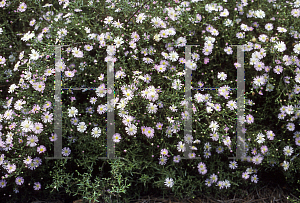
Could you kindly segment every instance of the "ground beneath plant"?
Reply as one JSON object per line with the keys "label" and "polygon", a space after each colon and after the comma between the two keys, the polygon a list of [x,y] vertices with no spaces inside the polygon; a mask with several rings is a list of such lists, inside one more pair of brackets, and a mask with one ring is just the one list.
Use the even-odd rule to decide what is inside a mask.
{"label": "ground beneath plant", "polygon": [[[217,198],[212,195],[210,196],[200,195],[194,198],[187,198],[180,200],[171,193],[170,195],[164,197],[160,196],[151,195],[143,196],[138,199],[130,200],[130,203],[287,203],[292,202],[287,198],[288,196],[297,202],[300,202],[300,198],[291,193],[292,189],[288,185],[280,186],[279,184],[275,185],[273,182],[268,182],[265,186],[255,190],[251,193],[243,189],[245,198],[240,198],[236,195],[231,199],[225,197],[221,197]],[[57,200],[46,201],[36,199],[38,200],[29,203],[83,203],[82,199],[75,200],[75,201]],[[100,199],[99,198],[100,203],[108,203]],[[96,201],[92,201],[92,203],[96,203]]]}

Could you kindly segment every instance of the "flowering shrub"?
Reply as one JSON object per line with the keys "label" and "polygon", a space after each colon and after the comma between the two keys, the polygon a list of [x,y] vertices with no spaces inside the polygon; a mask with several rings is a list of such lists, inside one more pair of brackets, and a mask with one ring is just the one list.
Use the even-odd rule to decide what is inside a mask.
{"label": "flowering shrub", "polygon": [[[300,136],[298,119],[300,115],[298,103],[300,88],[300,63],[297,56],[300,52],[299,35],[299,1],[282,3],[270,0],[263,3],[245,1],[237,2],[217,1],[209,4],[199,0],[165,2],[155,1],[142,3],[115,1],[95,1],[83,2],[56,1],[52,4],[8,2],[1,0],[0,6],[9,16],[17,15],[18,22],[6,21],[7,16],[0,16],[4,19],[0,37],[6,48],[0,58],[1,70],[1,85],[5,85],[0,117],[1,176],[0,185],[5,194],[24,192],[25,185],[33,184],[31,193],[60,190],[92,200],[100,196],[113,195],[133,198],[149,191],[161,189],[165,195],[170,190],[180,197],[194,197],[197,192],[230,195],[242,187],[261,186],[265,171],[271,171],[284,174],[285,180],[291,184],[297,183],[289,177],[298,177]],[[95,87],[96,90],[72,91],[62,91],[62,156],[72,159],[46,160],[45,157],[53,157],[53,142],[57,140],[57,135],[53,133],[54,121],[52,110],[55,105],[53,87],[56,67],[62,74],[62,87]],[[112,104],[115,110],[115,133],[113,138],[117,160],[98,160],[98,157],[106,157],[106,113],[109,108],[106,101],[107,65],[108,61],[113,61],[115,70],[115,98]],[[245,91],[245,117],[236,118],[236,93],[229,88],[236,88],[236,70],[242,66],[236,60],[236,50],[229,45],[244,45]],[[228,157],[235,157],[235,123],[245,123],[246,153],[242,160],[229,160]],[[193,81],[192,99],[193,115],[184,110],[186,104],[185,98],[184,77],[186,68],[191,68]],[[70,45],[61,49],[62,66],[55,67],[54,45]],[[188,119],[193,119],[193,134],[183,136],[184,122]],[[12,35],[16,39],[9,39],[11,24],[19,28],[26,27],[19,36]],[[191,60],[185,61],[185,45],[200,45],[192,48]],[[188,159],[183,159],[183,154],[187,150],[186,143],[192,144]],[[205,87],[220,87],[216,90],[201,90]],[[13,48],[19,48],[15,54]]]}

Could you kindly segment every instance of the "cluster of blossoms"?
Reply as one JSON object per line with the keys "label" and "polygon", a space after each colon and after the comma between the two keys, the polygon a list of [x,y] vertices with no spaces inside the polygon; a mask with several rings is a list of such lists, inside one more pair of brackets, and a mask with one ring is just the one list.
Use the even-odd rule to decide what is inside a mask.
{"label": "cluster of blossoms", "polygon": [[[139,71],[134,71],[134,83],[130,85],[125,85],[121,87],[123,98],[117,97],[112,101],[112,105],[102,104],[98,105],[96,112],[101,115],[110,110],[113,106],[117,106],[118,114],[122,119],[127,135],[134,136],[138,134],[139,121],[126,110],[127,105],[136,97],[148,101],[146,108],[149,115],[157,115],[164,105],[160,100],[161,87],[149,86],[138,93],[138,84],[142,81],[149,85],[153,79],[149,74],[143,74]],[[44,131],[44,123],[49,123],[53,121],[53,114],[48,111],[52,103],[48,101],[41,107],[36,104],[30,111],[26,113],[22,107],[27,103],[22,99],[17,100],[12,108],[12,98],[7,101],[5,114],[0,114],[0,123],[3,119],[6,121],[13,120],[17,110],[25,114],[35,114],[42,112],[41,122],[33,122],[29,116],[19,124],[23,134],[18,143],[23,143],[27,138],[26,147],[36,147],[39,154],[44,154],[47,150],[44,145],[39,145],[39,137]],[[267,72],[253,79],[254,89],[266,85],[266,91],[273,91],[274,87],[269,81],[268,72],[272,71],[278,75],[282,74],[285,66],[295,65],[300,67],[299,60],[296,56],[283,55],[283,61],[276,61],[276,67],[267,66],[261,61],[266,55],[267,50],[258,43],[247,42],[244,46],[243,50],[248,52],[253,51],[249,63],[257,72],[264,71]],[[201,56],[197,53],[192,53],[192,59],[187,61],[179,56],[179,52],[174,51],[174,47],[178,48],[187,46],[187,38],[179,37],[174,42],[164,45],[169,53],[163,51],[159,54],[164,58],[157,65],[151,57],[156,51],[153,45],[140,51],[144,56],[140,61],[152,66],[160,75],[168,70],[176,72],[176,67],[171,63],[185,64],[187,68],[195,71]],[[136,47],[141,38],[137,31],[132,32],[130,40],[125,40],[119,36],[114,36],[112,32],[99,34],[91,33],[91,28],[85,27],[84,29],[89,39],[93,39],[100,43],[99,48],[106,46],[106,40],[113,40],[115,48],[109,46],[106,50],[109,56],[105,58],[105,62],[112,61],[116,63],[117,59],[112,57],[116,52],[116,48],[122,48],[127,42],[131,50],[125,52],[126,57],[129,53],[134,60],[138,60]],[[172,27],[167,28],[171,21],[179,21],[184,11],[190,11],[190,2],[185,1],[175,8],[170,7],[164,9],[168,16],[164,21],[162,17],[153,17],[150,21],[153,28],[161,30],[153,36],[153,41],[161,42],[176,35],[176,29]],[[9,88],[8,93],[13,93],[18,89],[29,89],[28,81],[36,92],[44,92],[46,78],[54,74],[56,70],[48,68],[45,72],[42,81],[36,82],[36,76],[29,71],[23,71],[18,85],[12,84]],[[231,111],[237,110],[236,100],[228,100],[224,108],[219,104],[213,104],[211,95],[198,93],[194,95],[193,114],[197,111],[196,105],[201,102],[206,104],[206,114],[212,114],[214,110],[219,112],[226,107]],[[217,28],[208,24],[203,33],[208,32],[211,36],[204,37],[204,45],[201,51],[205,57],[203,60],[206,65],[210,62],[208,57],[212,55],[219,32]],[[292,132],[296,129],[293,122],[300,117],[300,111],[298,107],[289,105],[280,107],[278,119],[284,120],[286,116],[295,113],[286,126],[287,130]],[[221,6],[214,3],[204,5],[207,13],[220,12],[214,20],[221,18],[227,18],[224,22],[224,26],[233,27],[235,23],[229,19],[229,11]],[[286,44],[277,37],[273,37],[269,34],[261,34],[257,39],[263,44],[269,41],[274,44],[270,50],[282,53],[287,50]],[[79,121],[78,109],[73,106],[68,109],[68,115],[71,120],[72,125],[76,126],[79,133],[85,133],[88,129],[88,124]],[[268,146],[262,145],[258,154],[256,147],[252,151],[253,157],[244,155],[244,160],[257,165],[261,164],[265,155],[269,153]],[[19,61],[15,64],[14,71],[18,71],[18,67],[32,61],[36,62],[45,56],[35,49],[31,49],[30,59],[22,60],[24,56],[24,51],[19,54]],[[170,117],[165,117],[169,124],[165,126],[164,133],[168,138],[180,131],[181,122]],[[163,123],[159,122],[154,126],[141,126],[141,133],[148,139],[153,139],[158,131],[163,131]],[[35,31],[29,31],[20,39],[25,42],[35,39],[42,42],[44,34],[48,39],[51,26],[43,28],[41,33],[36,37]],[[177,142],[177,152],[186,152],[186,144],[201,144],[200,140],[195,140],[191,134],[186,134],[183,141]],[[82,50],[77,47],[66,49],[76,58],[84,58],[85,54],[96,48],[90,44],[86,44]],[[250,32],[259,27],[259,23],[255,22],[251,26],[241,23],[240,27],[241,31],[236,33],[235,37],[239,39],[247,38],[246,32]],[[219,122],[211,121],[209,127],[211,131],[210,137],[215,143],[221,138]],[[206,185],[210,187],[213,182],[221,189],[230,187],[229,180],[219,181],[217,175],[213,174],[210,178],[206,180]],[[0,147],[7,151],[11,150],[13,146],[13,133],[9,132],[3,141],[0,135]],[[43,163],[39,157],[33,158],[29,156],[22,161],[32,171]],[[90,99],[90,104],[95,105],[98,97],[103,98],[108,93],[103,82],[95,91],[97,96]],[[0,165],[10,174],[16,171],[16,165],[4,159],[4,153],[0,158]],[[104,20],[105,25],[123,29],[123,25],[118,18],[115,22],[113,16],[107,16]],[[73,78],[77,71],[68,69],[66,64],[62,62],[56,68],[63,72],[66,77]],[[248,10],[247,18],[265,19],[266,15],[264,11],[260,9],[256,11]],[[172,81],[171,88],[177,91],[182,90],[184,86],[181,79],[171,79],[166,76],[162,77]],[[296,0],[293,4],[294,8],[289,12],[296,20],[300,15],[300,1]],[[218,94],[227,100],[230,93],[228,84],[218,88]],[[167,163],[169,155],[167,149],[161,149],[159,164],[163,165]],[[250,113],[246,117],[240,116],[237,122],[250,124],[254,124],[254,117]],[[56,31],[57,40],[66,38],[69,32],[66,28],[61,28]],[[136,23],[141,24],[147,21],[150,16],[140,12],[135,18]],[[207,141],[204,145],[204,156],[207,160],[211,155],[211,143]],[[102,133],[101,127],[93,127],[90,134],[94,138],[99,138]],[[69,13],[64,16],[60,13],[55,17],[55,21],[66,19],[66,23],[70,22],[69,17],[74,14]],[[200,161],[198,165],[198,172],[204,176],[207,172],[206,165]],[[291,156],[294,152],[293,147],[285,145],[283,152],[285,156]],[[224,146],[231,150],[231,140],[229,136],[222,136]],[[257,173],[251,167],[241,175],[243,179],[248,179],[252,173]],[[259,144],[263,144],[266,136],[260,132],[255,140]],[[116,72],[115,79],[122,79],[127,76],[122,69]],[[222,81],[227,81],[227,74],[223,72],[217,72],[217,78]],[[27,8],[26,2],[21,2],[16,12],[25,12]],[[263,26],[268,33],[274,29],[274,24],[268,22]],[[293,136],[296,145],[300,146],[300,134],[297,130]],[[248,5],[246,0],[237,6],[238,13],[243,14],[243,7]],[[48,23],[54,14],[52,10],[42,16]],[[182,111],[180,120],[187,120],[192,116],[186,111]],[[64,147],[62,151],[63,156],[68,156],[72,153],[70,147]],[[167,178],[164,185],[171,188],[174,184],[173,178]],[[174,113],[178,112],[179,105],[172,104],[167,107]],[[293,53],[300,54],[300,45],[298,41],[293,47]],[[296,68],[295,82],[300,84],[300,69]],[[275,134],[271,130],[266,132],[268,140],[274,140]],[[233,49],[226,44],[224,51],[227,55],[232,55]],[[196,18],[189,21],[200,24],[202,16],[196,13]],[[114,133],[113,142],[119,142],[122,138],[119,133]],[[299,33],[289,28],[290,33],[295,39],[299,39]],[[64,10],[69,4],[69,0],[59,0],[59,5],[63,4]],[[293,92],[289,97],[300,92],[300,87],[295,84]],[[215,151],[219,154],[224,153],[224,147],[218,145]],[[21,177],[17,177],[16,184],[21,186],[25,180]],[[289,169],[289,162],[285,161],[281,164],[285,171]],[[93,114],[95,109],[91,106],[86,108],[86,113]],[[228,165],[232,169],[237,169],[237,162],[233,161]],[[278,26],[277,32],[286,33],[288,29]],[[56,141],[58,136],[54,133],[49,138],[51,142]],[[7,64],[6,57],[0,56],[0,64]],[[180,162],[180,154],[173,157],[175,164]],[[0,3],[0,9],[8,5],[7,1],[3,0]],[[37,181],[33,189],[37,190],[41,189],[41,184]],[[0,180],[0,187],[5,187],[7,183],[5,180]],[[251,177],[251,181],[257,183],[258,179],[255,174]],[[32,19],[29,24],[32,28],[36,23],[36,19]],[[144,40],[148,41],[151,36],[144,32]],[[177,76],[185,76],[185,71],[173,74]],[[18,124],[14,123],[9,126],[10,131],[15,128]],[[195,158],[197,154],[193,152],[187,155],[191,158]],[[99,81],[104,81],[104,73],[98,77]],[[291,77],[286,76],[284,80],[287,85]],[[198,151],[197,146],[190,146],[191,150]],[[242,66],[238,63],[233,63],[236,69]],[[182,108],[187,105],[183,100],[180,104]],[[191,0],[191,3],[196,3],[202,0]],[[42,7],[49,7],[53,4],[46,4]],[[198,83],[200,87],[204,85],[200,80]],[[111,3],[111,8],[115,5],[108,0],[106,2]],[[71,101],[75,101],[76,97],[71,97]],[[237,19],[236,24],[240,23],[241,19]],[[75,9],[74,12],[80,12],[80,9]],[[0,34],[4,31],[0,27]],[[114,11],[120,12],[120,8]],[[248,144],[245,148],[248,152]],[[269,4],[274,1],[268,0]],[[248,100],[250,106],[252,101]]]}

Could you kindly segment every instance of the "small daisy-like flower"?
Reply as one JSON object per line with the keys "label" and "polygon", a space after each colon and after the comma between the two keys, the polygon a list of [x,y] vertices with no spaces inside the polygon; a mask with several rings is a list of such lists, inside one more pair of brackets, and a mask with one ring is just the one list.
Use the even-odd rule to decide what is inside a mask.
{"label": "small daisy-like flower", "polygon": [[252,115],[248,114],[246,117],[246,120],[248,124],[250,124],[254,122],[254,117]]}
{"label": "small daisy-like flower", "polygon": [[137,132],[137,127],[134,125],[133,124],[129,125],[129,126],[125,128],[127,134],[130,135],[135,135]]}
{"label": "small daisy-like flower", "polygon": [[105,24],[111,24],[113,21],[113,17],[109,16],[105,18],[104,21]]}
{"label": "small daisy-like flower", "polygon": [[244,172],[242,175],[242,178],[247,179],[249,178],[249,176],[248,172]]}
{"label": "small daisy-like flower", "polygon": [[117,133],[113,135],[113,141],[118,143],[119,141],[120,143],[121,137],[119,133],[118,133]]}
{"label": "small daisy-like flower", "polygon": [[266,136],[261,133],[260,132],[257,136],[257,141],[259,144],[263,143],[265,139],[263,138]]}
{"label": "small daisy-like flower", "polygon": [[184,137],[185,142],[189,144],[191,144],[193,142],[193,138],[192,135],[188,134],[187,133]]}
{"label": "small daisy-like flower", "polygon": [[77,130],[82,133],[86,130],[87,127],[85,123],[84,122],[80,122],[78,126],[77,125]]}
{"label": "small daisy-like flower", "polygon": [[210,179],[206,179],[205,184],[206,185],[209,187],[211,186],[212,182]]}
{"label": "small daisy-like flower", "polygon": [[23,2],[19,5],[18,10],[18,11],[22,12],[26,11],[27,5]]}
{"label": "small daisy-like flower", "polygon": [[41,188],[41,184],[39,182],[35,182],[34,184],[34,188],[33,186],[34,190],[40,190]]}
{"label": "small daisy-like flower", "polygon": [[185,145],[184,142],[183,144],[181,140],[177,145],[177,150],[180,152],[184,152],[186,148],[185,149]]}
{"label": "small daisy-like flower", "polygon": [[35,143],[39,141],[39,140],[37,136],[33,135],[29,136],[27,138],[27,146],[30,145],[30,147],[34,147],[38,144]]}
{"label": "small daisy-like flower", "polygon": [[251,178],[251,182],[257,183],[258,181],[257,175],[255,173]]}
{"label": "small daisy-like flower", "polygon": [[287,147],[284,147],[283,152],[284,150],[284,155],[287,156],[291,156],[293,152],[293,148],[289,146],[285,146]]}
{"label": "small daisy-like flower", "polygon": [[281,42],[276,42],[275,48],[280,52],[282,52],[286,50],[286,46],[284,42],[280,41]]}
{"label": "small daisy-like flower", "polygon": [[146,15],[143,13],[141,13],[137,16],[136,21],[138,23],[142,23],[143,21],[144,19],[145,21]]}
{"label": "small daisy-like flower", "polygon": [[50,141],[53,142],[57,140],[57,134],[56,133],[52,133],[51,137],[49,137]]}
{"label": "small daisy-like flower", "polygon": [[293,49],[293,50],[296,54],[300,54],[300,43],[299,43],[295,45]]}
{"label": "small daisy-like flower", "polygon": [[230,161],[229,167],[232,169],[236,169],[238,165],[236,161]]}
{"label": "small daisy-like flower", "polygon": [[268,32],[269,31],[273,29],[273,25],[271,23],[267,23],[265,26],[265,28]]}
{"label": "small daisy-like flower", "polygon": [[7,181],[3,179],[1,180],[0,181],[0,188],[2,188],[6,187],[7,183]]}
{"label": "small daisy-like flower", "polygon": [[221,189],[225,186],[224,185],[223,181],[217,181],[219,182],[215,185],[219,187],[219,189]]}
{"label": "small daisy-like flower", "polygon": [[176,155],[178,156],[174,156],[173,160],[175,163],[179,163],[180,161],[180,155]]}
{"label": "small daisy-like flower", "polygon": [[69,156],[71,153],[71,151],[69,147],[64,147],[62,150],[62,155],[65,156]]}
{"label": "small daisy-like flower", "polygon": [[42,146],[37,147],[37,152],[40,154],[46,152],[46,147],[44,145],[40,145]]}
{"label": "small daisy-like flower", "polygon": [[195,158],[196,154],[194,153],[189,153],[188,156],[190,159],[193,158]]}
{"label": "small daisy-like flower", "polygon": [[73,117],[77,115],[78,114],[78,110],[74,107],[71,107],[71,109],[68,109],[69,113],[68,111],[69,115],[67,116],[72,117]]}
{"label": "small daisy-like flower", "polygon": [[176,53],[178,52],[172,51],[169,55],[169,59],[173,62],[177,61],[179,57],[180,56]]}
{"label": "small daisy-like flower", "polygon": [[283,169],[286,171],[287,171],[289,167],[289,162],[285,161],[280,165],[285,168]]}
{"label": "small daisy-like flower", "polygon": [[165,183],[166,186],[171,188],[172,186],[173,188],[174,182],[172,178],[171,178],[166,178]]}
{"label": "small daisy-like flower", "polygon": [[210,176],[210,181],[211,179],[212,183],[217,182],[218,178],[217,175],[213,174]]}
{"label": "small daisy-like flower", "polygon": [[231,185],[229,180],[225,180],[224,182],[223,180],[223,184],[226,189],[230,187]]}
{"label": "small daisy-like flower", "polygon": [[16,165],[14,164],[10,164],[10,163],[6,166],[6,170],[7,170],[9,174],[15,171],[16,169]]}
{"label": "small daisy-like flower", "polygon": [[165,165],[167,161],[167,157],[163,156],[159,158],[159,164],[161,165]]}
{"label": "small daisy-like flower", "polygon": [[218,74],[218,78],[221,80],[226,80],[227,76],[228,75],[223,72],[219,72]]}
{"label": "small daisy-like flower", "polygon": [[206,165],[202,162],[200,162],[197,166],[198,169],[206,169]]}
{"label": "small daisy-like flower", "polygon": [[92,132],[92,136],[95,138],[96,138],[100,137],[101,133],[101,129],[97,127],[93,128]]}
{"label": "small daisy-like flower", "polygon": [[28,165],[29,164],[32,162],[32,159],[29,155],[27,158],[23,160],[24,163]]}
{"label": "small daisy-like flower", "polygon": [[290,131],[294,131],[295,128],[295,124],[293,123],[288,123],[287,125],[287,129]]}
{"label": "small daisy-like flower", "polygon": [[207,151],[204,151],[204,156],[206,159],[210,157],[211,156],[211,152]]}
{"label": "small daisy-like flower", "polygon": [[15,181],[17,185],[22,185],[24,182],[24,178],[19,176],[20,177],[17,177]]}

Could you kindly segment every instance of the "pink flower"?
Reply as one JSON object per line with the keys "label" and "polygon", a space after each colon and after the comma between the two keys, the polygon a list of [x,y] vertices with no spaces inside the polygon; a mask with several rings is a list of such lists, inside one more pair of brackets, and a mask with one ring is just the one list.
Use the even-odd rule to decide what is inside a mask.
{"label": "pink flower", "polygon": [[210,63],[209,62],[209,58],[206,57],[204,60],[204,64]]}
{"label": "pink flower", "polygon": [[36,104],[33,106],[33,110],[32,108],[31,113],[36,114],[34,113],[39,113],[37,112],[41,109],[40,108],[38,104]]}
{"label": "pink flower", "polygon": [[261,151],[264,155],[268,150],[267,146],[263,146],[261,147]]}
{"label": "pink flower", "polygon": [[18,9],[19,12],[24,12],[26,10],[27,6],[23,1],[19,6]]}
{"label": "pink flower", "polygon": [[295,139],[295,144],[299,146],[300,146],[300,137]]}
{"label": "pink flower", "polygon": [[72,102],[77,99],[74,97],[69,98],[71,99],[71,103]]}
{"label": "pink flower", "polygon": [[161,151],[161,155],[166,155],[167,157],[168,153],[168,150],[166,149],[162,149]]}
{"label": "pink flower", "polygon": [[33,186],[34,190],[40,190],[41,188],[41,184],[39,182],[35,182],[34,184],[34,188]]}
{"label": "pink flower", "polygon": [[44,145],[40,145],[42,146],[37,147],[37,152],[40,154],[46,152],[46,147]]}

